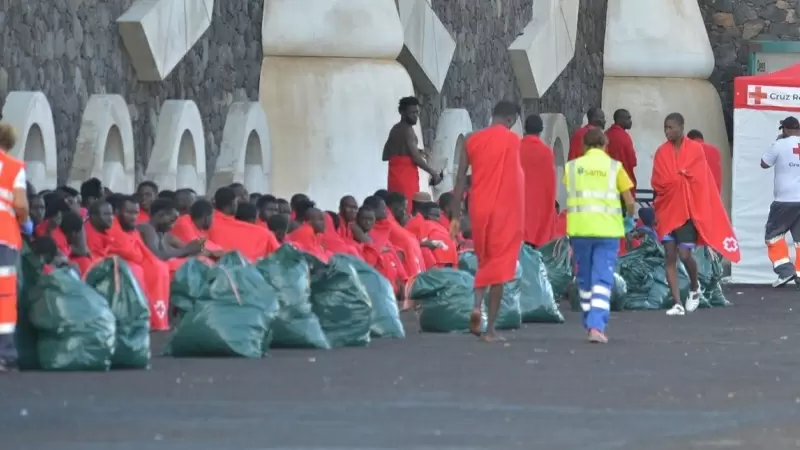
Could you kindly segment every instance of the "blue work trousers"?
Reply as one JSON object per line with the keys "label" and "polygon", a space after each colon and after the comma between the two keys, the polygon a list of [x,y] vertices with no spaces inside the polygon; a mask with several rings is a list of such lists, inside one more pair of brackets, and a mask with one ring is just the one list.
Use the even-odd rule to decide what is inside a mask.
{"label": "blue work trousers", "polygon": [[595,329],[604,333],[605,331],[610,313],[610,298],[614,280],[613,276],[619,249],[619,238],[570,237],[574,260],[577,266],[577,281],[583,317],[584,327],[588,329]]}

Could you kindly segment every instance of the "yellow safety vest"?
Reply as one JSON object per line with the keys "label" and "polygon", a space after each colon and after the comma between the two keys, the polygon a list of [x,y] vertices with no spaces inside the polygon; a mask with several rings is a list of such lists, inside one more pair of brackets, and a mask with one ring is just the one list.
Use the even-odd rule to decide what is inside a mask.
{"label": "yellow safety vest", "polygon": [[618,171],[622,169],[619,162],[610,158],[602,149],[588,149],[583,156],[567,163],[565,169],[567,192],[567,236],[584,237],[617,238],[624,236],[624,225],[619,192],[617,186],[617,179]]}

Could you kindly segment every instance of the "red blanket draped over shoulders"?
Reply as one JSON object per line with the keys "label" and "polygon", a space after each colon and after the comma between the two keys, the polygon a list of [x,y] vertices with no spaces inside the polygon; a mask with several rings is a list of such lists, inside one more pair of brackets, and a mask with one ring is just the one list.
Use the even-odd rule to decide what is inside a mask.
{"label": "red blanket draped over shoulders", "polygon": [[372,244],[364,244],[363,255],[368,259],[366,249],[370,247],[374,249],[395,269],[397,278],[402,281],[406,281],[410,276],[405,269],[399,250],[393,245],[390,239],[391,231],[391,227],[389,220],[377,220],[373,228],[369,233]]}
{"label": "red blanket draped over shoulders", "polygon": [[506,127],[497,125],[473,133],[466,142],[467,157],[472,168],[472,184],[469,196],[469,214],[475,250],[479,265],[475,278],[475,287],[482,287],[504,283],[513,279],[516,271],[518,255],[523,241],[523,189],[524,177],[520,164],[520,138]]}
{"label": "red blanket draped over shoulders", "polygon": [[315,233],[311,225],[304,223],[286,236],[286,240],[300,250],[314,256],[323,262],[327,263],[332,255],[332,252],[328,252],[322,245],[322,235]]}
{"label": "red blanket draped over shoulders", "polygon": [[588,124],[580,128],[575,131],[570,140],[570,146],[568,156],[568,161],[573,160],[583,155],[584,151],[583,146],[583,139],[586,134],[593,126]]}
{"label": "red blanket draped over shoulders", "polygon": [[361,258],[361,252],[357,246],[347,242],[349,240],[342,237],[335,228],[334,222],[330,215],[325,213],[326,225],[325,231],[321,234],[320,241],[323,248],[332,254],[349,254]]}
{"label": "red blanket draped over shoulders", "polygon": [[390,230],[390,234],[389,238],[392,245],[402,253],[402,260],[405,271],[409,277],[414,276],[426,270],[424,256],[418,240],[416,237],[401,226],[396,220],[388,221]]}
{"label": "red blanket draped over shoulders", "polygon": [[197,239],[204,238],[206,239],[204,246],[208,251],[216,251],[223,250],[221,247],[208,238],[208,233],[197,228],[189,215],[181,215],[174,224],[170,234],[184,243],[187,243]]}
{"label": "red blanket draped over shoulders", "polygon": [[[56,227],[51,230],[49,235],[53,240],[58,248],[65,256],[69,256],[71,251],[70,246],[64,233],[59,227]],[[35,237],[41,237],[47,235],[47,230],[51,219],[46,219],[39,224],[38,224],[34,230]]]}
{"label": "red blanket draped over shoulders", "polygon": [[550,240],[553,234],[553,226],[555,218],[556,184],[556,175],[553,151],[535,135],[528,135],[522,139],[520,149],[520,162],[525,176],[524,187],[524,241],[540,247]]}
{"label": "red blanket draped over shoulders", "polygon": [[739,246],[716,186],[713,176],[706,160],[704,151],[700,143],[684,138],[679,151],[676,151],[672,143],[667,142],[661,145],[655,154],[651,182],[656,197],[653,204],[657,221],[656,232],[660,238],[678,228],[691,219],[698,232],[700,245],[706,245],[721,253],[724,258],[737,263],[740,259]]}
{"label": "red blanket draped over shoulders", "polygon": [[610,157],[622,164],[634,185],[634,193],[637,183],[635,175],[635,168],[638,163],[632,139],[626,130],[617,124],[613,124],[605,133],[608,139],[607,152]]}
{"label": "red blanket draped over shoulders", "polygon": [[208,232],[208,238],[225,250],[230,251],[236,250],[252,262],[267,256],[279,248],[279,244],[275,236],[270,230],[256,225],[241,221],[215,210],[212,225]]}

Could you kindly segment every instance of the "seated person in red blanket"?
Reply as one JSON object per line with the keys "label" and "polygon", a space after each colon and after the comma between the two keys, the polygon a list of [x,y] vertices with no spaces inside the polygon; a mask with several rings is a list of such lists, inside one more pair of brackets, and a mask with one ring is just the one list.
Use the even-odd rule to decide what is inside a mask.
{"label": "seated person in red blanket", "polygon": [[258,218],[258,211],[256,206],[248,202],[244,203],[239,202],[237,206],[235,217],[238,220],[252,224],[257,224]]}
{"label": "seated person in red blanket", "polygon": [[86,239],[84,228],[84,220],[82,216],[72,211],[64,212],[61,218],[60,229],[63,234],[68,245],[69,252],[65,255],[72,264],[78,269],[81,276],[85,275],[91,267],[93,262]]}
{"label": "seated person in red blanket", "polygon": [[272,231],[279,243],[283,243],[284,242],[289,229],[290,221],[289,215],[285,214],[276,214],[269,216],[266,223],[270,231]]}
{"label": "seated person in red blanket", "polygon": [[45,215],[45,204],[43,196],[40,194],[33,194],[28,197],[30,219],[33,220],[34,228],[44,221]]}
{"label": "seated person in red blanket", "polygon": [[326,263],[333,254],[322,246],[322,237],[326,227],[325,213],[322,210],[318,209],[313,201],[300,199],[294,204],[295,208],[294,212],[297,216],[297,220],[301,221],[296,229],[286,236],[286,240],[299,249],[318,258]]}
{"label": "seated person in red blanket", "polygon": [[[179,215],[174,201],[163,198],[158,198],[151,203],[149,212],[150,218],[148,222],[140,223],[137,227],[144,243],[160,260],[166,261],[201,255],[204,251],[205,238],[200,238],[184,243],[170,233]],[[176,269],[179,264],[184,261],[178,261],[170,265],[172,269]]]}
{"label": "seated person in red blanket", "polygon": [[54,270],[58,268],[71,268],[77,271],[79,270],[76,266],[70,263],[65,255],[61,252],[53,239],[47,236],[36,238],[31,244],[31,252],[40,259],[43,265],[43,274],[50,274]]}

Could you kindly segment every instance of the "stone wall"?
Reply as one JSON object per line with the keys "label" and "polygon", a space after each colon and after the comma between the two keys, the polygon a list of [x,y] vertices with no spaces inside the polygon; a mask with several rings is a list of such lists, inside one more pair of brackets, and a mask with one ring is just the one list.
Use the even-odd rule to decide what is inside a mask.
{"label": "stone wall", "polygon": [[780,40],[795,41],[800,39],[800,1],[796,0],[699,0],[716,60],[716,68],[710,80],[717,88],[721,96],[729,138],[732,134],[733,79],[737,76],[746,74],[749,52],[747,42],[753,40]]}
{"label": "stone wall", "polygon": [[[510,63],[507,49],[531,19],[532,0],[433,0],[432,5],[441,20],[456,40],[458,44],[442,93],[434,98],[422,96],[425,106],[421,117],[426,146],[432,142],[438,113],[444,108],[465,108],[470,112],[475,128],[488,125],[493,105],[501,99],[513,99],[519,101],[520,96]],[[581,10],[579,18],[575,57],[541,99],[523,102],[524,113],[563,113],[566,117],[571,131],[580,126],[587,108],[601,105],[603,73],[602,68],[607,0],[581,0]]]}
{"label": "stone wall", "polygon": [[248,100],[257,101],[261,58],[261,31],[262,1],[216,1],[212,26],[164,82],[137,83],[127,52],[122,44],[115,21],[131,4],[133,0],[4,0],[0,18],[0,103],[4,102],[9,91],[40,90],[47,96],[53,111],[59,155],[59,182],[66,180],[75,148],[83,111],[90,95],[97,93],[121,94],[127,101],[132,119],[136,149],[137,179],[141,179],[153,144],[159,111],[164,99],[188,99],[196,102],[203,118],[206,134],[206,158],[209,169],[214,167],[228,107],[234,101]]}

